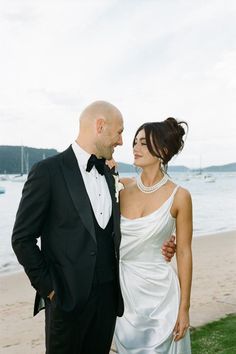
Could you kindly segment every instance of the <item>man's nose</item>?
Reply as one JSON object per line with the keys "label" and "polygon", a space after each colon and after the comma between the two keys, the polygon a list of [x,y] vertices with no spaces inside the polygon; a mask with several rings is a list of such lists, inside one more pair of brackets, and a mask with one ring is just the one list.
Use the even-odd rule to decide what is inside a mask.
{"label": "man's nose", "polygon": [[118,141],[117,144],[118,145],[123,145],[123,140],[122,136],[120,136]]}

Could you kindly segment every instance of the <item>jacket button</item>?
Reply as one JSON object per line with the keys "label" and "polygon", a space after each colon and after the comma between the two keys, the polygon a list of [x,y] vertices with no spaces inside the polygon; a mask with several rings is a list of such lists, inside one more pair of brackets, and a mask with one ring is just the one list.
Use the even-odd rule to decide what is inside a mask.
{"label": "jacket button", "polygon": [[90,254],[91,256],[95,256],[96,254],[96,252],[95,251],[91,251]]}

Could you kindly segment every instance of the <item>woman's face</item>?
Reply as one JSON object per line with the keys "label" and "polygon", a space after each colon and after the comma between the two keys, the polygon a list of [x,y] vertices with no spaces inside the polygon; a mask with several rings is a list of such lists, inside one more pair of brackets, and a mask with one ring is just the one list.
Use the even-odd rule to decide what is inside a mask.
{"label": "woman's face", "polygon": [[145,132],[146,131],[142,130],[136,136],[133,148],[134,160],[134,165],[141,168],[155,164],[156,165],[158,161],[159,161],[157,157],[153,156],[149,151],[147,147],[146,142]]}

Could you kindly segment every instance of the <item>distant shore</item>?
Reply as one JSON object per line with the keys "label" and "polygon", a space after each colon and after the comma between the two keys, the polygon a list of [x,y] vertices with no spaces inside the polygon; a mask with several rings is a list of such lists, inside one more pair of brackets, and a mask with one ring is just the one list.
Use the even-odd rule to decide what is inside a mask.
{"label": "distant shore", "polygon": [[[194,270],[191,307],[191,326],[195,327],[218,319],[230,313],[236,313],[236,279],[235,275],[236,263],[236,231],[232,231],[201,237],[195,237],[193,240],[193,248]],[[0,354],[44,354],[44,311],[41,311],[34,319],[32,316],[34,296],[34,290],[23,272],[19,272],[14,274],[0,276]]]}

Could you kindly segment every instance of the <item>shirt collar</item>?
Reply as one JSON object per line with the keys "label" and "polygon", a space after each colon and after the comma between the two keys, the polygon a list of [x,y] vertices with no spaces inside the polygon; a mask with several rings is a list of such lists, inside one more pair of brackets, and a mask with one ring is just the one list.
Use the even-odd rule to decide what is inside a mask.
{"label": "shirt collar", "polygon": [[72,148],[74,152],[79,165],[80,166],[82,166],[86,168],[89,157],[90,159],[91,154],[90,154],[80,147],[77,142],[74,141],[72,144]]}

